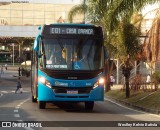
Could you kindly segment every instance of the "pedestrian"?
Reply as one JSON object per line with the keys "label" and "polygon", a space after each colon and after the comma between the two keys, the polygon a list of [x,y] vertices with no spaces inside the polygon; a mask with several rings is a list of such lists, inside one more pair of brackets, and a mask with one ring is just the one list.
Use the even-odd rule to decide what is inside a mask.
{"label": "pedestrian", "polygon": [[1,65],[1,69],[0,76],[1,77],[4,72],[3,71],[3,65]]}
{"label": "pedestrian", "polygon": [[16,94],[19,89],[20,93],[22,93],[22,87],[20,78],[18,78],[17,83],[17,88],[15,92]]}
{"label": "pedestrian", "polygon": [[111,75],[110,78],[110,86],[114,86],[113,85],[115,81],[115,79],[113,75]]}
{"label": "pedestrian", "polygon": [[[2,75],[2,70],[1,70],[0,71],[0,78]],[[0,70],[1,68],[0,66]]]}
{"label": "pedestrian", "polygon": [[150,74],[148,74],[146,80],[146,84],[148,85],[146,85],[149,90],[150,88],[151,78]]}
{"label": "pedestrian", "polygon": [[151,83],[151,78],[149,74],[148,73],[146,80],[147,85],[148,84]]}
{"label": "pedestrian", "polygon": [[5,64],[5,68],[7,71],[7,66],[9,65]]}
{"label": "pedestrian", "polygon": [[25,70],[22,66],[21,73],[22,74],[20,75],[25,76]]}

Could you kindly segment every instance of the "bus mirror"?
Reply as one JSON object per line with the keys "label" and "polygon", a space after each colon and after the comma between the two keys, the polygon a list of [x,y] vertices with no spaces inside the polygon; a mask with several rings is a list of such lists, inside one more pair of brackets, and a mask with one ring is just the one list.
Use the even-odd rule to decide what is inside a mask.
{"label": "bus mirror", "polygon": [[39,35],[35,38],[34,43],[34,50],[37,51],[38,51],[39,47],[38,49],[39,40],[41,36]]}
{"label": "bus mirror", "polygon": [[36,52],[36,57],[41,58],[42,56],[42,54],[38,54],[38,52]]}
{"label": "bus mirror", "polygon": [[41,30],[42,28],[42,26],[40,26],[39,25],[38,30]]}
{"label": "bus mirror", "polygon": [[38,58],[41,58],[43,54],[38,54]]}

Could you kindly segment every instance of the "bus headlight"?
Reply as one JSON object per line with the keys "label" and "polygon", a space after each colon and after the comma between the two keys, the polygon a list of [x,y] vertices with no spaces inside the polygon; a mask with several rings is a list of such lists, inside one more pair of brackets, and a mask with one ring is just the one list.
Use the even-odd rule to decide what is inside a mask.
{"label": "bus headlight", "polygon": [[102,76],[94,85],[93,89],[94,87],[94,89],[100,85],[104,85],[105,81],[105,80]]}
{"label": "bus headlight", "polygon": [[105,81],[105,79],[101,77],[98,82],[99,82],[99,85],[104,85]]}
{"label": "bus headlight", "polygon": [[39,77],[39,81],[48,87],[51,88],[51,85],[49,81],[48,81],[43,77]]}
{"label": "bus headlight", "polygon": [[52,87],[49,81],[46,80],[46,86],[50,88],[52,88]]}
{"label": "bus headlight", "polygon": [[43,77],[39,77],[39,81],[44,84],[46,83],[46,79]]}

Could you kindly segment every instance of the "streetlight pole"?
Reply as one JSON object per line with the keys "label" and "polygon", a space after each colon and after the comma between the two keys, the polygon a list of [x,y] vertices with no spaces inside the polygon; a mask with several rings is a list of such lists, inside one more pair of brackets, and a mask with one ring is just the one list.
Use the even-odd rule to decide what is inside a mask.
{"label": "streetlight pole", "polygon": [[12,43],[13,49],[13,67],[14,65],[14,43]]}
{"label": "streetlight pole", "polygon": [[84,24],[86,21],[86,0],[83,1],[84,11]]}

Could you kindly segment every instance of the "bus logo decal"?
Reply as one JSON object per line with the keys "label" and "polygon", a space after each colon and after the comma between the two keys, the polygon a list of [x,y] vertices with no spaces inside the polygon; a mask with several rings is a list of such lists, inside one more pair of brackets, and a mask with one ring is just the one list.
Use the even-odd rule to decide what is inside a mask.
{"label": "bus logo decal", "polygon": [[67,87],[68,85],[68,83],[65,83],[56,81],[55,84],[55,86],[63,86]]}

